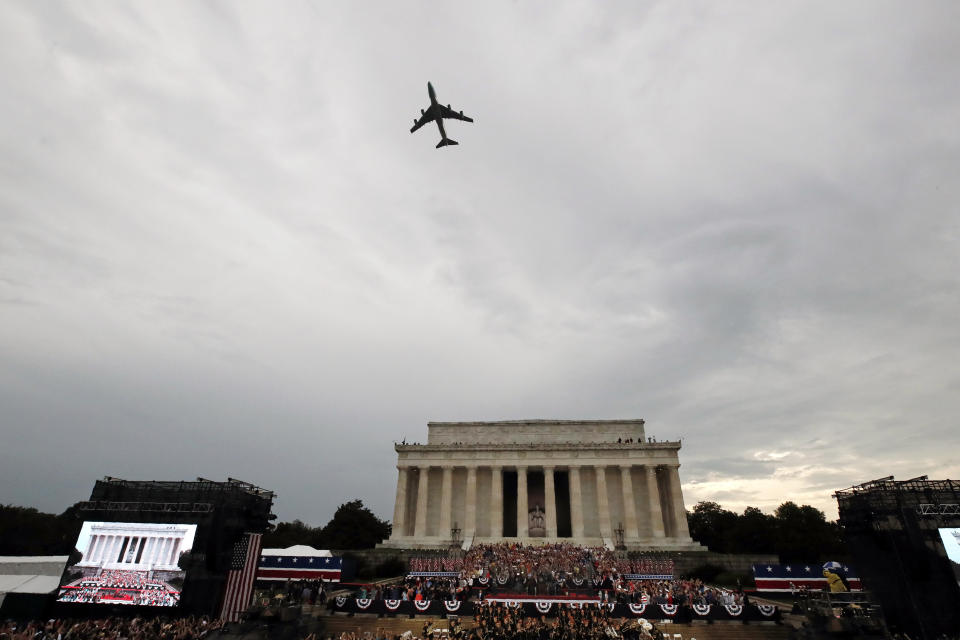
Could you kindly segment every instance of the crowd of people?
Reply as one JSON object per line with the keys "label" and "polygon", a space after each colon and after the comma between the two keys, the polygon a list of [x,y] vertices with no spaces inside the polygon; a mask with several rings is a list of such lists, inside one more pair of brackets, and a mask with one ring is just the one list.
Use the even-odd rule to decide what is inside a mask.
{"label": "crowd of people", "polygon": [[93,620],[52,619],[47,621],[33,621],[24,623],[8,622],[0,625],[0,640],[111,640],[115,639],[136,640],[200,640],[222,629],[223,623],[218,620],[205,617],[190,616],[176,619],[153,618],[155,619],[113,617]]}
{"label": "crowd of people", "polygon": [[176,606],[179,602],[179,593],[159,587],[152,587],[141,590],[137,589],[118,588],[95,586],[85,586],[87,587],[61,589],[58,599],[61,602],[96,603],[108,602],[135,605],[164,606]]}
{"label": "crowd of people", "polygon": [[[584,547],[566,543],[527,545],[513,543],[475,544],[466,554],[413,558],[410,568],[425,571],[430,567],[458,568],[456,577],[409,576],[403,581],[371,591],[367,597],[403,600],[440,599],[450,600],[483,599],[484,595],[501,592],[538,596],[555,596],[573,593],[595,596],[602,601],[629,604],[728,605],[743,604],[743,593],[707,586],[701,580],[675,579],[673,558],[661,555],[624,556],[604,547]],[[642,579],[631,579],[636,576],[650,576]]]}
{"label": "crowd of people", "polygon": [[441,584],[441,592],[461,598],[464,591],[470,591],[475,582],[482,586],[501,587],[512,591],[534,595],[559,595],[573,589],[598,588],[604,591],[631,591],[624,583],[625,576],[673,576],[675,563],[670,557],[653,555],[634,557],[624,557],[604,547],[584,547],[568,543],[555,543],[539,545],[527,545],[515,543],[475,544],[466,554],[456,553],[434,556],[415,556],[409,561],[410,572],[443,572],[458,573],[457,578],[449,580],[435,580],[428,586],[422,579],[406,587],[415,589],[410,598],[426,587],[436,592],[435,584]]}
{"label": "crowd of people", "polygon": [[653,625],[634,620],[617,621],[612,618],[608,610],[603,608],[584,608],[562,607],[555,618],[526,616],[519,610],[495,603],[479,608],[474,616],[477,625],[466,634],[460,629],[457,637],[451,628],[451,637],[469,640],[608,640],[612,638],[623,638],[627,640],[659,640],[663,636]]}
{"label": "crowd of people", "polygon": [[424,576],[420,577],[410,576],[396,582],[374,586],[368,589],[361,589],[357,597],[368,597],[374,599],[382,599],[406,601],[439,600],[469,600],[474,593],[474,581],[461,575],[455,578]]}
{"label": "crowd of people", "polygon": [[[268,586],[256,589],[254,595],[253,601],[263,606],[276,605],[307,605],[322,604],[326,602],[328,594],[326,580],[288,580],[286,581],[271,581]],[[357,597],[366,597],[358,595]]]}
{"label": "crowd of people", "polygon": [[[520,610],[496,603],[489,603],[478,610],[474,616],[475,624],[470,628],[464,626],[459,618],[452,617],[442,622],[443,628],[438,628],[432,620],[425,621],[419,636],[410,631],[400,635],[391,636],[381,627],[374,633],[342,632],[337,640],[612,640],[621,638],[625,640],[664,640],[665,636],[655,625],[643,619],[618,620],[613,618],[607,609],[560,607],[557,617],[527,616]],[[313,634],[305,640],[317,640]]]}
{"label": "crowd of people", "polygon": [[62,602],[74,602],[89,603],[112,602],[135,605],[166,606],[175,606],[179,601],[179,592],[168,585],[162,580],[151,578],[148,571],[105,570],[95,576],[87,576],[61,589],[57,599]]}

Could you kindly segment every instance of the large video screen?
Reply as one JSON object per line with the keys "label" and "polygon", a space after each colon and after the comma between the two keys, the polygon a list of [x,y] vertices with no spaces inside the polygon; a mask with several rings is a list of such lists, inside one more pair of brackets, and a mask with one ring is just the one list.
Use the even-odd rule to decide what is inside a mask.
{"label": "large video screen", "polygon": [[86,521],[83,525],[60,584],[57,600],[61,602],[88,603],[173,607],[178,606],[186,573],[179,566],[181,557],[192,549],[197,524],[177,524],[94,522]]}
{"label": "large video screen", "polygon": [[943,542],[947,556],[951,563],[954,574],[960,586],[960,528],[939,528],[939,533]]}

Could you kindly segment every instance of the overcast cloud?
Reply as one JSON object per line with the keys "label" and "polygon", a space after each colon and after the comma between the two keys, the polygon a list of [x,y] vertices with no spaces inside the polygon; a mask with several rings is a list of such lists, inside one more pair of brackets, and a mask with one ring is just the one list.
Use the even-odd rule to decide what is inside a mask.
{"label": "overcast cloud", "polygon": [[[391,519],[396,480],[394,440],[424,441],[427,420],[645,418],[649,436],[683,440],[681,473],[688,505],[702,499],[769,510],[788,499],[836,512],[831,491],[885,475],[959,477],[957,419],[960,411],[960,2],[486,2],[474,3],[34,2],[0,3],[0,501],[60,512],[106,474],[134,479],[242,478],[278,492],[278,516],[323,525],[340,502],[359,497],[382,517]],[[408,134],[431,80],[443,101],[477,119],[446,128],[461,146],[436,150],[436,127]]]}

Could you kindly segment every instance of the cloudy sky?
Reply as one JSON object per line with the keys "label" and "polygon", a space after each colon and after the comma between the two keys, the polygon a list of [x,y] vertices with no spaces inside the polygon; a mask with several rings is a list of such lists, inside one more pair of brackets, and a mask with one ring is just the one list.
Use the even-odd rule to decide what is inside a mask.
{"label": "cloudy sky", "polygon": [[[885,475],[958,478],[960,383],[960,2],[939,2],[429,2],[13,2],[0,3],[0,499],[59,513],[106,474],[134,479],[240,478],[278,491],[278,516],[323,525],[338,504],[359,497],[383,518],[391,518],[396,479],[394,439],[425,440],[428,420],[645,418],[650,436],[683,440],[681,473],[688,505],[702,499],[769,510],[788,499],[836,512],[831,491]],[[436,150],[437,128],[408,131],[426,103],[428,79],[445,102],[477,119],[446,128],[460,146]]]}

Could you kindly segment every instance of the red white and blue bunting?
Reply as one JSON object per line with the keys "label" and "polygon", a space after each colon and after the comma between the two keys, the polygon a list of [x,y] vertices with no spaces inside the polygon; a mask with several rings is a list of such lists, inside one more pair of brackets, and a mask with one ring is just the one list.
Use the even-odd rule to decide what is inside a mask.
{"label": "red white and blue bunting", "polygon": [[352,598],[338,596],[327,602],[333,611],[345,613],[372,613],[392,615],[423,615],[440,616],[453,613],[466,616],[473,615],[478,608],[500,602],[514,610],[521,610],[528,615],[557,615],[558,611],[569,608],[603,607],[616,617],[648,618],[654,620],[694,619],[699,620],[748,620],[767,621],[779,619],[780,611],[776,606],[764,604],[752,604],[748,607],[741,605],[706,605],[680,606],[673,604],[632,604],[605,603],[596,598],[590,599],[527,597],[489,598],[478,604],[470,601],[428,600],[413,601],[397,600],[374,600],[367,598]]}
{"label": "red white and blue bunting", "polygon": [[542,614],[548,613],[552,607],[553,602],[547,601],[536,601],[535,606],[538,612]]}

